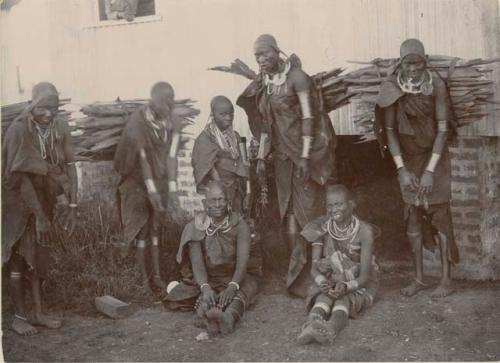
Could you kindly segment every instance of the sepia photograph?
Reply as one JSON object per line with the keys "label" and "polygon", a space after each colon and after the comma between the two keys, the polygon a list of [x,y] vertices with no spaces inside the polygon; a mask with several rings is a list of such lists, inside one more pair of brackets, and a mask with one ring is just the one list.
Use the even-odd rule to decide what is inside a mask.
{"label": "sepia photograph", "polygon": [[0,0],[1,206],[2,275],[1,288],[2,362],[421,362],[500,361],[500,0]]}

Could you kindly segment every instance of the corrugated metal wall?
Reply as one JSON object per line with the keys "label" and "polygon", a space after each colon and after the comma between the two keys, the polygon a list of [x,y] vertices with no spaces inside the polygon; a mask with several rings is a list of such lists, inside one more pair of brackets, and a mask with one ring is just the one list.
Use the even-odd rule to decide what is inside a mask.
{"label": "corrugated metal wall", "polygon": [[[354,60],[361,61],[369,61],[377,57],[397,57],[399,53],[399,45],[406,38],[418,38],[423,41],[428,54],[441,54],[460,57],[468,59],[500,57],[500,17],[499,2],[494,0],[356,0],[352,2],[352,14],[344,14],[351,17],[350,28],[345,34],[351,34],[353,38],[333,41],[338,47],[341,42],[349,41],[352,45]],[[492,113],[487,119],[475,125],[461,129],[462,134],[477,135],[500,136],[500,111]],[[357,134],[349,119],[350,111],[348,107],[333,114],[336,129],[339,134]],[[500,67],[495,66],[495,70],[490,76],[496,83],[496,100],[500,102]]]}
{"label": "corrugated metal wall", "polygon": [[[173,83],[179,96],[196,98],[202,111],[199,121],[200,130],[208,116],[208,103],[215,94],[225,94],[234,100],[247,84],[246,80],[235,76],[206,71],[208,67],[228,63],[238,57],[256,69],[252,51],[253,40],[261,33],[273,33],[286,53],[296,52],[302,59],[305,70],[310,73],[328,70],[337,66],[355,67],[346,60],[371,60],[377,57],[396,57],[403,39],[416,36],[424,42],[430,55],[438,53],[467,58],[500,56],[500,20],[498,0],[212,0],[156,0],[158,20],[146,23],[125,23],[119,26],[102,26],[96,23],[96,0],[23,0],[8,12],[2,11],[1,27],[2,63],[2,102],[9,103],[29,99],[29,90],[35,82],[49,79],[55,82],[62,94],[82,103],[111,100],[119,96],[123,98],[146,97],[150,86],[159,79],[167,79]],[[496,113],[487,120],[467,131],[483,135],[500,135],[500,113]],[[347,108],[334,115],[338,134],[354,133]],[[243,112],[237,108],[235,124],[239,132],[247,135],[248,129]],[[499,84],[500,73],[498,69],[492,76]],[[20,69],[20,87],[16,75],[16,66]]]}

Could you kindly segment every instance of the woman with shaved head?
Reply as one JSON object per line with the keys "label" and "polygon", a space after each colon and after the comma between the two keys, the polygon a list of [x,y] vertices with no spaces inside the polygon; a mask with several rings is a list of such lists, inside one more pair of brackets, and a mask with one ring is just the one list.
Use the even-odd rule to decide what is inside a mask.
{"label": "woman with shaved head", "polygon": [[169,199],[174,198],[177,187],[176,179],[177,173],[177,152],[179,140],[179,131],[174,126],[171,112],[174,105],[174,90],[168,82],[158,82],[151,88],[151,98],[148,104],[135,111],[131,116],[125,127],[115,153],[114,162],[115,169],[121,176],[118,189],[119,193],[120,210],[124,241],[129,246],[135,239],[137,249],[136,254],[137,262],[142,278],[145,291],[149,291],[149,273],[145,262],[146,258],[145,251],[148,243],[152,244],[150,248],[153,268],[153,283],[157,288],[164,289],[165,285],[160,275],[159,248],[159,232],[165,217],[164,213]]}
{"label": "woman with shaved head", "polygon": [[[70,133],[67,123],[57,118],[59,103],[59,95],[54,85],[46,81],[33,86],[32,99],[20,116],[12,122],[5,135],[2,145],[2,261],[9,269],[9,284],[15,311],[15,316],[12,327],[15,332],[25,336],[34,334],[38,331],[33,325],[39,325],[51,328],[59,328],[62,322],[43,314],[41,296],[41,280],[46,277],[50,265],[49,254],[46,247],[51,241],[51,230],[56,204],[67,206],[66,221],[62,223],[65,229],[71,234],[76,222],[77,194],[77,177]],[[35,310],[32,319],[28,319],[25,303],[25,293],[24,280],[27,276],[30,279]]]}
{"label": "woman with shaved head", "polygon": [[409,285],[401,290],[402,295],[411,296],[428,287],[424,281],[423,270],[423,245],[434,252],[436,243],[441,255],[442,271],[441,282],[431,294],[436,297],[446,296],[453,292],[451,277],[451,265],[458,262],[458,250],[454,239],[450,209],[451,187],[451,166],[447,143],[448,135],[454,123],[446,85],[437,72],[430,71],[427,66],[427,59],[423,44],[418,39],[407,39],[401,44],[399,64],[394,73],[383,82],[378,96],[376,110],[376,121],[381,127],[377,135],[386,135],[386,143],[396,165],[402,195],[405,205],[405,218],[407,222],[407,235],[413,248],[415,267],[415,277]]}
{"label": "woman with shaved head", "polygon": [[241,153],[239,146],[241,138],[237,132],[233,130],[234,107],[232,103],[227,97],[219,95],[213,98],[210,105],[210,121],[196,139],[194,145],[192,155],[192,164],[198,193],[205,193],[208,182],[213,180],[222,181],[228,194],[228,200],[232,209],[242,214],[246,206],[250,189],[248,185],[249,179],[249,170],[245,155]]}
{"label": "woman with shaved head", "polygon": [[279,207],[281,219],[285,221],[290,257],[287,285],[289,291],[298,295],[305,296],[306,287],[300,276],[307,278],[307,272],[304,268],[307,259],[306,244],[299,232],[311,220],[324,213],[324,186],[331,177],[334,165],[334,150],[335,136],[330,120],[320,107],[321,103],[312,80],[301,68],[295,57],[286,57],[272,35],[265,34],[258,37],[254,44],[254,53],[261,72],[239,98],[237,104],[245,109],[249,119],[250,128],[255,137],[260,140],[260,148],[258,154],[257,173],[262,176],[265,172],[265,161],[272,152]]}
{"label": "woman with shaved head", "polygon": [[236,323],[243,315],[248,306],[253,303],[257,295],[261,270],[260,260],[254,250],[255,246],[251,244],[251,235],[249,225],[239,213],[232,211],[229,207],[226,189],[222,181],[212,181],[207,184],[204,205],[204,211],[196,216],[193,221],[187,224],[183,230],[176,262],[180,263],[189,256],[196,286],[188,286],[184,282],[176,284],[169,292],[166,299],[170,301],[186,301],[190,298],[196,298],[194,309],[210,335],[227,334],[233,331]]}

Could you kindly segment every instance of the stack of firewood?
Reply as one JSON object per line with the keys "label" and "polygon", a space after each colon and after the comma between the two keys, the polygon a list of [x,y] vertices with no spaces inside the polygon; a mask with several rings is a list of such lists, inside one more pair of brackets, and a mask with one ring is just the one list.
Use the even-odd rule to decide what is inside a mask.
{"label": "stack of firewood", "polygon": [[[317,89],[322,96],[324,111],[329,112],[351,103],[353,112],[352,120],[356,126],[360,134],[368,134],[373,133],[374,114],[375,103],[382,81],[388,76],[393,73],[398,63],[399,59],[376,59],[368,63],[357,63],[368,65],[360,69],[344,74],[342,68],[335,68],[328,72],[321,72],[312,76]],[[488,114],[489,108],[493,103],[493,81],[487,79],[485,74],[492,71],[488,66],[493,63],[500,62],[500,59],[481,60],[483,59],[466,60],[447,56],[429,56],[428,62],[430,70],[438,73],[445,82],[450,93],[453,110],[453,115],[459,127],[479,120]],[[210,68],[212,70],[222,71],[240,75],[252,80],[258,75],[240,60],[236,59],[229,67],[221,66]]]}
{"label": "stack of firewood", "polygon": [[[69,124],[75,129],[72,133],[75,139],[75,154],[79,156],[94,159],[106,159],[113,153],[118,142],[122,131],[128,117],[133,111],[148,102],[145,100],[134,100],[122,101],[118,100],[111,103],[96,103],[82,107],[81,112],[87,116],[79,119],[73,119]],[[173,113],[175,122],[179,124],[181,129],[188,125],[192,124],[199,111],[193,107],[194,101],[187,99],[176,101]]]}
{"label": "stack of firewood", "polygon": [[[430,71],[435,72],[445,81],[450,95],[453,109],[453,115],[458,126],[463,126],[477,121],[486,116],[490,106],[494,104],[493,95],[493,81],[487,79],[485,74],[492,71],[487,65],[500,61],[500,59],[491,59],[487,60],[475,59],[470,61],[446,56],[429,56],[428,62]],[[398,63],[398,59],[374,59],[368,66],[349,73],[343,77],[348,87],[348,95],[352,96],[351,101],[353,105],[353,121],[360,133],[372,133],[373,129],[375,104],[380,85],[384,78],[393,73]]]}
{"label": "stack of firewood", "polygon": [[[344,78],[339,75],[344,71],[340,68],[334,68],[327,72],[321,72],[312,76],[312,78],[321,97],[323,102],[323,108],[327,113],[348,104],[351,96],[347,94],[347,85],[344,80]],[[239,59],[237,59],[228,66],[217,66],[208,69],[239,75],[251,80],[255,79],[257,77],[257,73],[250,68],[249,66]],[[296,55],[292,54],[291,58],[296,64],[300,64],[300,61]]]}
{"label": "stack of firewood", "polygon": [[[112,158],[124,126],[130,114],[139,107],[145,104],[148,100],[135,100],[123,101],[119,100],[109,103],[96,103],[82,107],[81,112],[85,117],[72,117],[72,113],[61,109],[57,117],[62,118],[69,123],[74,142],[74,151],[78,160],[108,160]],[[181,144],[189,139],[183,128],[193,123],[200,111],[193,107],[194,101],[186,99],[176,101],[173,113],[175,123],[182,132]],[[27,106],[27,102],[2,107],[2,135],[10,124],[22,111]],[[62,100],[61,106],[68,104],[69,100]]]}
{"label": "stack of firewood", "polygon": [[[28,105],[28,102],[21,102],[16,104],[6,105],[1,107],[2,134],[2,140],[4,136],[7,129],[14,119],[17,118]],[[57,117],[67,121],[69,121],[70,117],[70,112],[64,110],[60,110]],[[60,102],[60,106],[64,106],[70,102],[70,99],[61,99]]]}

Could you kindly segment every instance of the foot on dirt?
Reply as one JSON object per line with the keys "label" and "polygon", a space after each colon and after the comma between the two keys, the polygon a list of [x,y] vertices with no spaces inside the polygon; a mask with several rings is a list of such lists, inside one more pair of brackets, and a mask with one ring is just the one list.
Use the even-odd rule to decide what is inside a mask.
{"label": "foot on dirt", "polygon": [[193,323],[196,328],[200,328],[204,329],[206,328],[206,324],[203,318],[202,318],[196,314],[193,320]]}
{"label": "foot on dirt", "polygon": [[211,320],[219,320],[221,317],[222,313],[223,313],[221,309],[217,308],[210,308],[206,313],[206,317]]}
{"label": "foot on dirt", "polygon": [[303,345],[309,344],[315,340],[314,337],[314,329],[308,321],[302,328],[301,332],[298,337],[297,340],[298,344]]}
{"label": "foot on dirt", "polygon": [[166,284],[161,278],[160,276],[154,276],[153,279],[153,285],[158,288],[162,290],[166,290],[167,285]]}
{"label": "foot on dirt", "polygon": [[219,322],[223,313],[221,309],[215,308],[210,308],[206,313],[206,317],[205,322],[207,330],[208,333],[210,337],[212,337],[216,335],[220,332]]}
{"label": "foot on dirt", "polygon": [[332,344],[336,337],[336,333],[332,326],[328,322],[323,319],[318,318],[311,321],[311,325],[314,330],[314,338],[318,343],[323,344]]}
{"label": "foot on dirt", "polygon": [[232,333],[234,329],[235,324],[235,320],[233,314],[229,311],[223,311],[218,321],[219,323],[220,330],[223,335],[226,335]]}
{"label": "foot on dirt", "polygon": [[445,283],[441,282],[431,293],[430,296],[436,298],[444,297],[450,295],[455,292],[455,290],[449,281]]}
{"label": "foot on dirt", "polygon": [[56,329],[61,328],[62,324],[61,320],[59,320],[55,319],[43,314],[39,314],[34,317],[33,322],[34,325],[38,325],[46,327],[52,329]]}
{"label": "foot on dirt", "polygon": [[11,327],[16,333],[22,336],[30,336],[38,333],[38,330],[27,321],[17,317],[15,317]]}
{"label": "foot on dirt", "polygon": [[427,288],[427,286],[422,283],[418,281],[414,280],[410,285],[400,290],[400,292],[403,296],[410,297]]}

